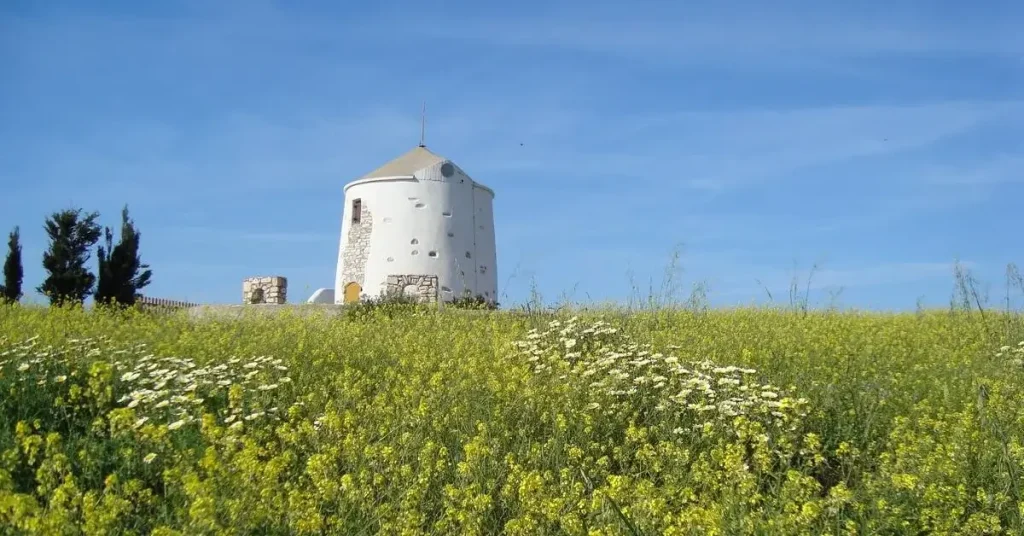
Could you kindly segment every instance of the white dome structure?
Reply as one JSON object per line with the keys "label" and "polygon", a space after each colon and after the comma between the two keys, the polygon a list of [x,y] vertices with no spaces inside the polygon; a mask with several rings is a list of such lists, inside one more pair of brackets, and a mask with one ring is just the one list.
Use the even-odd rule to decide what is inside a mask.
{"label": "white dome structure", "polygon": [[375,297],[385,293],[406,293],[427,302],[446,301],[465,296],[480,297],[493,304],[497,297],[496,245],[493,212],[494,191],[473,180],[454,163],[420,145],[344,187],[344,208],[334,292],[335,303],[351,303],[363,297]]}

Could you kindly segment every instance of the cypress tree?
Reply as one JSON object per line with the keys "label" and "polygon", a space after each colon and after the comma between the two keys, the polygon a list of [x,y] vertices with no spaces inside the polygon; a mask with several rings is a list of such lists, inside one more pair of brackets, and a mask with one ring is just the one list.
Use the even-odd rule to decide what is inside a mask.
{"label": "cypress tree", "polygon": [[128,214],[127,204],[122,211],[122,222],[119,242],[114,246],[110,228],[105,228],[105,246],[98,247],[99,277],[95,298],[98,303],[131,306],[135,304],[139,291],[150,283],[152,272],[146,264],[142,263],[139,253],[140,234]]}
{"label": "cypress tree", "polygon": [[14,303],[18,302],[22,295],[23,272],[22,257],[22,248],[20,242],[20,229],[16,226],[9,236],[8,247],[8,251],[3,268],[4,280],[4,284],[0,286],[0,302],[10,303]]}
{"label": "cypress tree", "polygon": [[48,275],[37,290],[47,296],[52,306],[66,301],[82,303],[92,292],[96,277],[86,267],[91,247],[97,242],[101,234],[100,226],[95,221],[100,215],[94,211],[83,215],[81,209],[67,209],[53,213],[46,221],[44,227],[50,240],[49,249],[44,252],[42,264]]}
{"label": "cypress tree", "polygon": [[111,256],[113,248],[111,232],[109,228],[105,228],[104,232],[105,244],[98,247],[97,256],[98,260],[97,281],[96,291],[94,297],[96,304],[108,305],[115,297],[117,284],[116,281],[117,277],[111,264]]}

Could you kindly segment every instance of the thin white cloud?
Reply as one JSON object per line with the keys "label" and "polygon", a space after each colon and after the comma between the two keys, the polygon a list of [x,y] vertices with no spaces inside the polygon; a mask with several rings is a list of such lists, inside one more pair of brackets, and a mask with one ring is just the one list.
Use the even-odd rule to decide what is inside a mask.
{"label": "thin white cloud", "polygon": [[[801,293],[808,289],[812,292],[817,292],[842,289],[846,290],[887,285],[946,279],[953,283],[955,262],[945,262],[886,262],[870,265],[839,268],[821,268],[813,271],[811,267],[785,270],[766,266],[742,266],[743,275],[735,269],[717,280],[716,293],[722,296],[752,296],[763,295],[766,288],[777,300],[787,297],[790,286],[795,281]],[[972,261],[960,261],[961,266],[973,270],[979,268],[979,263]]]}
{"label": "thin white cloud", "polygon": [[[538,171],[557,175],[562,183],[605,177],[626,177],[649,182],[673,176],[672,184],[714,194],[734,185],[774,179],[801,168],[855,158],[887,155],[920,148],[999,116],[1021,114],[1021,103],[951,102],[767,110],[673,111],[631,117],[610,115],[572,100],[588,79],[561,88],[563,78],[547,80],[542,69],[530,85],[526,74],[508,80],[515,91],[480,96],[467,89],[428,118],[428,142],[455,156],[486,184],[488,175]],[[324,114],[322,108],[286,108],[262,115],[230,113],[215,118],[193,131],[140,121],[102,130],[45,150],[52,169],[39,174],[61,182],[69,175],[101,169],[104,180],[100,186],[113,192],[165,190],[169,197],[187,198],[190,184],[229,192],[239,187],[276,190],[340,185],[415,143],[419,131],[416,105],[401,110],[382,102],[366,111]],[[422,33],[441,32],[446,39],[492,39],[643,50],[688,48],[709,59],[731,50],[748,53],[863,50],[1004,50],[1017,42],[986,26],[946,28],[940,21],[897,13],[874,19],[875,27],[831,13],[799,12],[801,19],[762,9],[671,11],[658,16],[635,10],[623,14],[605,6],[583,21],[558,12],[543,20],[502,16],[481,20],[458,16],[443,24],[388,18],[387,23],[403,29],[397,39],[420,39]],[[330,38],[335,45],[380,28],[382,18],[344,21],[297,15],[263,2],[258,9],[221,11],[201,17],[158,18],[67,15],[46,22],[16,19],[8,25],[19,37],[19,65],[49,64],[41,59],[54,57],[53,43],[76,43],[76,49],[92,50],[85,65],[129,39],[162,53],[204,58],[198,72],[218,64],[210,49],[254,54],[279,41],[293,47]],[[373,78],[355,58],[346,56],[343,63],[355,79]],[[333,63],[305,59],[316,70]],[[515,96],[536,86],[528,98]],[[168,35],[158,42],[145,36]],[[236,59],[220,58],[236,67]]]}
{"label": "thin white cloud", "polygon": [[750,69],[801,67],[828,69],[836,60],[886,56],[987,55],[1012,58],[1024,53],[1024,40],[1012,22],[1014,15],[994,9],[981,18],[939,17],[933,8],[920,11],[889,9],[868,15],[835,9],[835,5],[770,6],[756,3],[741,6],[719,3],[712,9],[684,8],[658,10],[632,4],[617,10],[547,13],[541,16],[457,17],[444,22],[421,18],[398,21],[404,37],[462,41],[502,46],[546,47],[596,53],[664,64],[724,66],[739,63]]}
{"label": "thin white cloud", "polygon": [[592,116],[578,126],[608,149],[600,152],[589,150],[587,142],[575,143],[565,140],[560,144],[528,152],[528,158],[510,158],[492,151],[489,157],[480,157],[480,168],[485,172],[521,172],[529,170],[556,173],[570,181],[575,177],[632,177],[635,181],[663,183],[670,176],[672,184],[713,192],[730,185],[775,180],[801,168],[868,157],[879,157],[923,148],[991,121],[1021,116],[1024,111],[1024,102],[951,101],[904,106],[898,105],[834,106],[778,110],[688,111],[641,117],[608,118]]}
{"label": "thin white cloud", "polygon": [[1018,154],[1003,154],[974,165],[961,165],[930,166],[921,170],[922,174],[921,180],[927,183],[944,186],[965,186],[969,187],[990,186],[1024,182],[1024,155]]}
{"label": "thin white cloud", "polygon": [[[13,16],[2,22],[0,38],[45,52],[57,49],[78,61],[95,59],[101,49],[68,46],[80,42],[107,43],[103,48],[122,57],[133,52],[117,48],[125,39],[159,54],[194,56],[204,69],[228,60],[251,66],[272,57],[292,57],[305,69],[313,68],[325,73],[332,67],[290,54],[309,46],[328,47],[346,54],[346,64],[372,67],[373,60],[348,53],[353,47],[366,48],[368,39],[380,48],[432,42],[465,42],[482,45],[570,50],[665,65],[735,67],[761,72],[793,68],[876,74],[875,69],[857,60],[872,58],[959,56],[989,56],[1018,60],[1024,52],[1024,38],[1017,29],[1020,9],[1011,5],[989,9],[974,17],[963,17],[929,6],[918,9],[887,5],[884,10],[844,10],[833,4],[718,3],[700,7],[692,3],[656,6],[618,3],[607,7],[590,4],[583,11],[553,5],[529,16],[518,10],[475,14],[467,8],[417,10],[380,8],[362,14],[298,12],[267,2],[229,5],[189,2],[174,16],[99,15],[81,11],[56,11],[44,21]],[[379,42],[380,35],[388,35],[386,42]]]}
{"label": "thin white cloud", "polygon": [[333,242],[338,240],[338,236],[324,233],[314,233],[308,232],[304,233],[288,232],[259,232],[257,233],[243,233],[239,234],[239,238],[247,241],[273,243],[318,243]]}
{"label": "thin white cloud", "polygon": [[[845,269],[824,269],[814,274],[811,280],[811,289],[815,290],[833,287],[847,287],[851,288],[909,282],[938,277],[947,277],[952,280],[955,262],[900,262]],[[971,261],[961,261],[961,265],[966,268],[976,268],[978,264]]]}
{"label": "thin white cloud", "polygon": [[321,232],[287,231],[255,231],[216,227],[191,226],[155,227],[150,232],[164,240],[171,239],[189,241],[216,242],[220,243],[238,241],[273,244],[303,244],[332,242],[338,240],[338,235]]}
{"label": "thin white cloud", "polygon": [[[604,247],[595,243],[566,248],[539,255],[529,263],[533,268],[526,271],[536,277],[543,293],[550,294],[552,289],[575,288],[579,296],[589,296],[595,299],[622,298],[630,293],[631,285],[637,285],[642,294],[647,291],[649,285],[660,292],[669,268],[674,268],[672,285],[678,296],[685,297],[694,284],[706,284],[712,301],[763,300],[769,291],[776,302],[788,300],[790,288],[795,281],[801,294],[809,291],[811,300],[817,303],[832,293],[841,291],[845,294],[855,296],[873,288],[901,284],[912,285],[920,283],[933,286],[946,281],[953,285],[955,261],[886,261],[832,265],[827,258],[818,258],[815,263],[783,267],[771,262],[751,260],[751,251],[742,249],[720,250],[682,246],[676,265],[671,264],[671,247],[615,246]],[[527,288],[531,283],[530,277],[521,277],[511,283],[513,289]],[[969,260],[959,262],[964,267],[975,272],[982,267],[979,263]],[[601,274],[578,268],[582,266],[602,266]]]}

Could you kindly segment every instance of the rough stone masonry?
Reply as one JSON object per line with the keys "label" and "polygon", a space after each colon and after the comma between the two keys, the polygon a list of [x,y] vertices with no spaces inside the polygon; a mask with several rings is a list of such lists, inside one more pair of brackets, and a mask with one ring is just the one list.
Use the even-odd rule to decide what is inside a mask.
{"label": "rough stone masonry", "polygon": [[405,293],[410,294],[414,297],[423,302],[433,303],[437,301],[438,295],[438,277],[435,275],[389,275],[387,278],[386,291],[388,295],[392,295]]}
{"label": "rough stone masonry", "polygon": [[262,303],[285,304],[287,299],[287,279],[282,276],[247,277],[243,282],[243,294],[242,299],[244,304]]}
{"label": "rough stone masonry", "polygon": [[[358,283],[361,288],[365,288],[365,266],[369,256],[370,242],[373,224],[372,214],[364,202],[361,206],[359,223],[353,222],[349,229],[343,257],[343,285],[353,282]],[[340,293],[343,289],[334,290]]]}

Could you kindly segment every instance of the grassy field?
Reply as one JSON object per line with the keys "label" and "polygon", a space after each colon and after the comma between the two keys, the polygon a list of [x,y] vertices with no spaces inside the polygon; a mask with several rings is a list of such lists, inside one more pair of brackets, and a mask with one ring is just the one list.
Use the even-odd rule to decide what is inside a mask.
{"label": "grassy field", "polygon": [[940,311],[901,315],[769,310],[602,312],[551,315],[376,312],[363,317],[264,317],[235,320],[0,307],[0,532],[7,534],[895,534],[1024,534],[1024,344],[1024,322],[1018,315]]}

